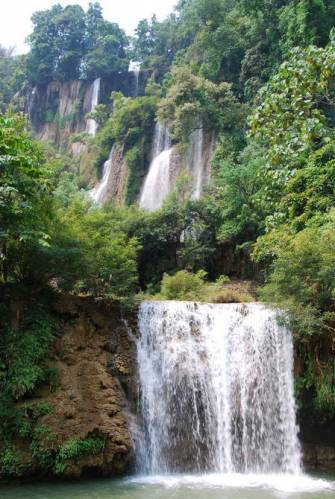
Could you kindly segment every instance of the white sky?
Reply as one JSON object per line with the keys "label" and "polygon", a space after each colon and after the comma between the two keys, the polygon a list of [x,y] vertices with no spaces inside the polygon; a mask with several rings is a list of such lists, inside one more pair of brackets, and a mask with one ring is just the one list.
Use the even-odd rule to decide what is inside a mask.
{"label": "white sky", "polygon": [[[90,0],[0,0],[0,44],[6,46],[16,46],[16,53],[26,52],[28,48],[23,42],[32,29],[30,20],[32,13],[38,10],[44,10],[49,8],[53,5],[59,3],[64,6],[70,4],[79,4],[86,10]],[[155,13],[160,20],[165,18],[171,11],[178,0],[100,0],[100,3],[103,8],[104,17],[111,22],[116,22],[129,34],[131,35],[139,20],[150,17]]]}

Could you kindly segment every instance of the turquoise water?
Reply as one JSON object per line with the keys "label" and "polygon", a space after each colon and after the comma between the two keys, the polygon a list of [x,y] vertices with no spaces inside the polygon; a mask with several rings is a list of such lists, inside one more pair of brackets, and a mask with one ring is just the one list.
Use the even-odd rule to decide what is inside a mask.
{"label": "turquoise water", "polygon": [[118,480],[106,479],[86,481],[71,483],[57,482],[4,486],[0,486],[0,499],[108,499],[112,498],[129,499],[269,499],[318,499],[335,498],[335,480],[313,477],[305,475],[294,476],[284,475],[222,475],[214,474],[212,475],[182,475],[139,477],[135,477]]}

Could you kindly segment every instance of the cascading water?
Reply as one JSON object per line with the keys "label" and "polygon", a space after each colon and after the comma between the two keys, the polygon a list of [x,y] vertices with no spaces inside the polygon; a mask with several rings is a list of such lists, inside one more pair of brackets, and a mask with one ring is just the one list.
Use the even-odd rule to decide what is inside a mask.
{"label": "cascading water", "polygon": [[100,205],[104,202],[108,187],[109,180],[111,173],[113,162],[113,158],[115,150],[115,146],[113,144],[108,160],[104,163],[103,170],[103,174],[101,179],[94,188],[89,191],[89,196],[96,204]]}
{"label": "cascading water", "polygon": [[167,195],[169,194],[171,185],[170,174],[170,159],[172,150],[170,137],[168,128],[156,122],[154,134],[152,154],[152,159],[146,179],[143,188],[139,203],[140,207],[146,210],[151,211],[159,209]]}
{"label": "cascading water", "polygon": [[[100,84],[101,80],[102,79],[98,78],[93,82],[92,86],[91,101],[91,105],[90,112],[94,111],[95,107],[99,104]],[[87,120],[86,128],[86,132],[90,135],[95,136],[97,131],[98,126],[97,122],[93,119],[91,118]]]}
{"label": "cascading water", "polygon": [[134,75],[135,84],[134,89],[134,96],[135,98],[138,97],[139,93],[139,83],[140,69],[141,65],[140,62],[136,61],[130,61],[129,66],[129,72],[133,73]]}
{"label": "cascading water", "polygon": [[142,471],[148,473],[166,473],[180,471],[231,473],[300,473],[300,452],[297,434],[293,385],[293,351],[291,334],[287,328],[276,321],[276,311],[259,304],[225,304],[215,305],[186,302],[143,302],[139,314],[139,326],[141,335],[138,345],[138,356],[143,424],[143,432],[138,448],[138,462]]}
{"label": "cascading water", "polygon": [[37,89],[38,88],[34,87],[31,92],[28,98],[27,109],[28,120],[32,121],[32,114],[35,103],[35,99],[37,94]]}
{"label": "cascading water", "polygon": [[203,144],[203,130],[200,125],[199,128],[195,129],[191,134],[189,139],[190,143],[189,156],[190,154],[189,164],[189,168],[191,171],[194,181],[194,188],[192,197],[195,199],[200,199],[202,193],[204,177]]}

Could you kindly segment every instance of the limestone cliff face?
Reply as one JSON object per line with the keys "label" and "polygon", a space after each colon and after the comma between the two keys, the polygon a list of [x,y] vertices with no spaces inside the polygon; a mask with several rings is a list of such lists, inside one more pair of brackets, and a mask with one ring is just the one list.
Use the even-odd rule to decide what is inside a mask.
{"label": "limestone cliff face", "polygon": [[[80,133],[85,131],[86,127],[85,115],[91,111],[91,101],[93,89],[93,81],[77,80],[66,82],[53,81],[46,85],[39,85],[33,89],[28,88],[15,98],[17,106],[28,115],[32,127],[38,138],[53,142],[58,148],[66,148],[70,145],[70,150],[77,155],[82,151],[79,142],[73,145],[69,144],[69,136],[74,133]],[[119,91],[128,96],[135,96],[135,92],[143,95],[147,77],[144,72],[140,73],[138,83],[136,82],[134,73],[130,72],[112,74],[108,79],[101,79],[99,98],[99,103],[107,104],[111,108],[110,94],[114,91]]]}
{"label": "limestone cliff face", "polygon": [[80,81],[73,81],[71,82],[52,82],[46,86],[39,86],[34,89],[29,96],[27,112],[31,123],[37,137],[45,141],[51,141],[58,147],[67,148],[69,141],[69,136],[73,133],[78,133],[84,131],[86,126],[85,114],[90,111],[90,107],[92,88],[88,82]]}
{"label": "limestone cliff face", "polygon": [[[58,386],[55,393],[41,393],[43,400],[51,406],[52,410],[48,415],[44,416],[40,422],[48,427],[57,437],[57,446],[72,439],[84,439],[92,435],[99,436],[104,442],[103,452],[67,462],[64,474],[68,477],[78,477],[86,474],[103,475],[116,475],[125,473],[132,469],[134,458],[134,446],[130,432],[130,428],[134,422],[137,403],[137,386],[135,345],[127,324],[123,322],[120,312],[116,306],[105,303],[98,304],[91,299],[77,298],[60,298],[55,306],[56,312],[63,325],[63,329],[54,343],[53,364],[58,374]],[[35,473],[39,471],[37,465]]]}

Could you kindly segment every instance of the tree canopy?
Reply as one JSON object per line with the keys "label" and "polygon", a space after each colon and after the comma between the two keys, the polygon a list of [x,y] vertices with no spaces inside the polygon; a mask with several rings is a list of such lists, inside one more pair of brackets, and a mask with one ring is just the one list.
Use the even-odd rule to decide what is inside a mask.
{"label": "tree canopy", "polygon": [[70,5],[63,7],[59,4],[55,5],[50,9],[34,13],[32,17],[33,27],[33,33],[27,38],[31,48],[27,58],[27,66],[28,80],[32,85],[46,83],[52,80],[66,81],[81,78],[93,79],[110,75],[112,73],[127,69],[129,60],[126,51],[128,40],[124,32],[117,24],[108,22],[103,18],[101,6],[97,3],[90,3],[86,13],[79,5]]}

